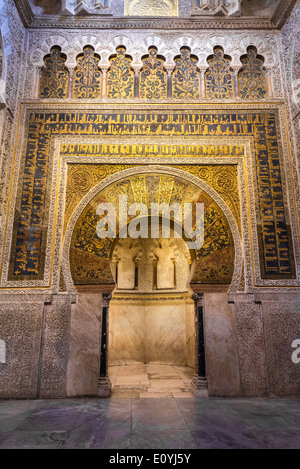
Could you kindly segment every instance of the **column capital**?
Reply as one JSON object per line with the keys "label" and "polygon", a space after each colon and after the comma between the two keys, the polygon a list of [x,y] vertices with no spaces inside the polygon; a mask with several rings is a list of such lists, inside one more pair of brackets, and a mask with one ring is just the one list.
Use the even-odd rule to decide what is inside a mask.
{"label": "column capital", "polygon": [[202,306],[203,304],[203,294],[201,293],[193,293],[191,296],[191,297],[194,302],[196,306]]}
{"label": "column capital", "polygon": [[43,66],[38,66],[36,69],[36,73],[39,78],[43,77],[42,76],[42,70]]}
{"label": "column capital", "polygon": [[167,72],[167,73],[170,77],[172,73],[175,68],[175,65],[168,65],[166,66],[165,67],[165,68]]}
{"label": "column capital", "polygon": [[110,294],[102,294],[102,307],[109,307],[109,304],[112,297],[113,296],[109,293]]}
{"label": "column capital", "polygon": [[272,67],[268,66],[263,66],[263,70],[267,76],[272,73]]}
{"label": "column capital", "polygon": [[133,65],[132,68],[135,74],[136,77],[140,72],[142,68],[142,65]]}
{"label": "column capital", "polygon": [[231,68],[234,74],[235,75],[237,76],[239,72],[240,71],[242,66],[238,65],[234,65],[233,67],[231,64]]}

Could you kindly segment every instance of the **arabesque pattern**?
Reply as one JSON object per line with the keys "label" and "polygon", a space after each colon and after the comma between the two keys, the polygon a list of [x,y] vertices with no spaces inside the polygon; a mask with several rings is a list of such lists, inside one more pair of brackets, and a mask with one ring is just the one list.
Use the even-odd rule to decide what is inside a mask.
{"label": "arabesque pattern", "polygon": [[181,47],[181,56],[174,58],[176,64],[175,69],[172,74],[172,98],[191,98],[200,99],[200,73],[197,67],[197,59],[193,56],[191,56],[189,48],[185,47]]}
{"label": "arabesque pattern", "polygon": [[223,48],[218,46],[214,48],[214,52],[213,56],[209,57],[207,61],[208,61],[209,67],[205,74],[205,79],[206,97],[209,98],[221,99],[226,98],[234,98],[234,91],[233,72],[231,71],[230,64],[231,60],[228,56],[224,55]]}
{"label": "arabesque pattern", "polygon": [[162,99],[167,97],[167,73],[164,68],[164,59],[160,56],[157,55],[157,51],[156,47],[149,47],[149,55],[143,59],[143,67],[140,74],[139,95],[141,98],[154,99]]}
{"label": "arabesque pattern", "polygon": [[257,55],[257,50],[253,47],[249,47],[246,56],[242,56],[241,59],[243,66],[238,75],[239,90],[239,94],[241,98],[246,99],[262,99],[266,97],[267,91],[266,77],[263,68],[263,58]]}
{"label": "arabesque pattern", "polygon": [[126,47],[121,46],[116,49],[116,55],[110,58],[110,67],[107,73],[107,98],[126,98],[128,99],[134,97],[134,72],[131,68],[131,64],[132,60],[126,53]]}
{"label": "arabesque pattern", "polygon": [[40,98],[58,98],[60,99],[67,98],[68,94],[69,78],[69,74],[68,70],[65,65],[66,59],[66,55],[61,53],[61,49],[58,45],[51,48],[50,55],[49,53],[44,59],[45,66],[42,68],[42,72],[40,84]]}

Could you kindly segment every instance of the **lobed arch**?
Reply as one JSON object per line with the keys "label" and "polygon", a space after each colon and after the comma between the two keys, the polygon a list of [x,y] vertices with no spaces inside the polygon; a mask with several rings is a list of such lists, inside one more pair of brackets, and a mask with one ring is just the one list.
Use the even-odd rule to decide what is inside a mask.
{"label": "lobed arch", "polygon": [[[153,271],[145,270],[145,251],[150,253],[149,259],[150,263],[156,264],[156,269],[159,261],[159,250],[162,255],[166,246],[170,248],[172,252],[177,258],[181,257],[181,261],[185,261],[185,266],[190,266],[184,272],[184,264],[181,263],[175,267],[174,263],[173,270],[175,275],[173,287],[166,287],[182,292],[187,292],[194,293],[190,286],[192,280],[194,276],[197,259],[196,256],[196,250],[192,247],[188,247],[187,239],[182,228],[176,221],[165,218],[162,214],[159,218],[159,224],[161,228],[165,227],[171,234],[170,239],[151,239],[150,216],[149,216],[140,218],[140,224],[147,224],[149,236],[145,239],[140,238],[134,239],[121,237],[121,233],[125,231],[125,227],[112,242],[109,255],[110,264],[112,275],[115,284],[116,292],[119,288],[118,281],[118,262],[122,261],[122,257],[118,257],[118,251],[124,249],[133,249],[134,257],[128,255],[128,250],[126,257],[131,257],[131,261],[135,262],[135,267],[138,269],[135,276],[135,285],[134,290],[138,291],[140,288],[144,291],[152,292],[158,289],[157,278],[158,274],[156,270],[156,282],[154,282],[153,275]],[[140,275],[139,270],[144,270],[142,278]],[[180,237],[174,238],[176,232]],[[129,222],[126,227],[128,230]],[[131,274],[131,282],[133,276]]]}
{"label": "lobed arch", "polygon": [[109,46],[110,54],[115,54],[116,49],[122,46],[126,48],[126,53],[132,56],[135,52],[135,48],[133,43],[131,39],[125,36],[118,35],[113,38],[110,42]]}
{"label": "lobed arch", "polygon": [[[182,45],[174,56],[174,50],[162,55],[156,44],[155,38],[148,36],[149,41],[148,53],[140,56],[138,52],[128,55],[128,48],[122,42],[122,37],[118,37],[117,45],[112,54],[108,55],[107,50],[103,57],[99,55],[92,43],[84,45],[80,53],[74,58],[74,50],[72,56],[76,64],[75,68],[69,65],[68,55],[64,53],[61,46],[57,44],[52,46],[49,53],[43,57],[44,64],[36,74],[35,94],[42,98],[76,98],[77,94],[71,93],[74,86],[74,75],[78,67],[78,59],[87,48],[93,48],[94,57],[99,58],[98,66],[99,72],[95,80],[96,86],[104,91],[89,97],[98,99],[107,98],[125,98],[158,99],[188,97],[192,99],[198,99],[202,97],[218,99],[240,97],[247,99],[247,95],[261,99],[272,94],[270,82],[266,80],[268,72],[265,66],[259,66],[260,62],[265,65],[265,57],[259,54],[256,46],[252,45],[248,46],[245,55],[234,54],[235,57],[226,53],[219,40],[213,48],[213,54],[203,57],[202,53],[195,54],[189,45]],[[247,73],[247,79],[243,84],[243,95],[238,89],[238,75],[243,74],[246,79],[245,60],[250,50],[255,52],[256,58],[248,68]],[[126,64],[126,74],[123,65],[117,59],[114,75],[115,80],[106,80],[106,71],[111,75],[112,63],[119,54],[122,49],[124,58],[131,62]],[[184,83],[185,91],[175,90],[172,76],[177,75],[180,83]],[[181,61],[180,72],[177,68],[178,61],[184,50],[189,52],[189,58]],[[61,61],[64,60],[64,72],[70,76],[70,83],[63,83],[66,79],[62,76]],[[256,94],[247,89],[254,79],[258,90]],[[125,85],[120,77],[116,79],[117,75],[123,76],[131,82]],[[64,91],[59,94],[53,89],[61,87]],[[123,85],[126,92],[119,91],[121,81]],[[53,66],[46,71],[52,57]],[[53,51],[58,51],[59,57],[54,58]],[[234,63],[238,59],[240,63],[237,67]],[[206,64],[202,64],[205,57]],[[43,80],[47,74],[47,81]],[[57,83],[54,88],[52,82]],[[191,63],[197,65],[191,67]],[[151,76],[146,77],[145,73]]]}

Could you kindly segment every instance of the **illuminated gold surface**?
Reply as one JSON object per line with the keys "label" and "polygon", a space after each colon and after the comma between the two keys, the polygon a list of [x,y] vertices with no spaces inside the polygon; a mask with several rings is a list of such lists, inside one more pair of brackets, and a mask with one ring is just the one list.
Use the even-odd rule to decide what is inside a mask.
{"label": "illuminated gold surface", "polygon": [[[114,283],[110,270],[109,255],[113,240],[106,238],[102,240],[96,235],[96,226],[101,217],[96,214],[98,204],[106,202],[111,203],[116,209],[117,220],[119,216],[119,195],[126,194],[128,198],[128,207],[133,203],[142,203],[146,205],[150,214],[150,203],[182,204],[182,210],[184,203],[204,203],[205,219],[204,244],[202,248],[196,251],[196,262],[195,271],[192,283],[203,283],[229,284],[232,278],[234,263],[234,248],[232,236],[226,218],[218,206],[209,195],[192,184],[173,176],[160,175],[155,173],[136,176],[115,183],[99,193],[84,209],[77,222],[73,233],[70,252],[72,277],[75,285]],[[216,185],[221,185],[221,171],[212,178]],[[128,216],[128,222],[135,217]],[[232,181],[232,191],[236,182]],[[98,171],[95,165],[94,171]]]}

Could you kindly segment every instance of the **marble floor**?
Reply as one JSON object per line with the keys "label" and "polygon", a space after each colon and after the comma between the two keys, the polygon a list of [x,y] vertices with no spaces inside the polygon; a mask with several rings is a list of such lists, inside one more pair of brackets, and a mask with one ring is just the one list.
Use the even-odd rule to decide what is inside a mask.
{"label": "marble floor", "polygon": [[0,401],[0,449],[96,449],[117,450],[150,449],[154,450],[167,449],[181,450],[222,449],[300,449],[300,399],[226,399],[216,398],[202,399],[191,397],[184,398],[180,397],[162,398],[125,397],[104,399],[88,398],[56,400],[10,401]]}
{"label": "marble floor", "polygon": [[194,397],[191,391],[191,383],[194,373],[194,369],[184,366],[177,366],[158,364],[149,364],[135,363],[121,366],[113,366],[109,367],[108,372],[112,385],[112,398],[130,397],[151,398]]}

